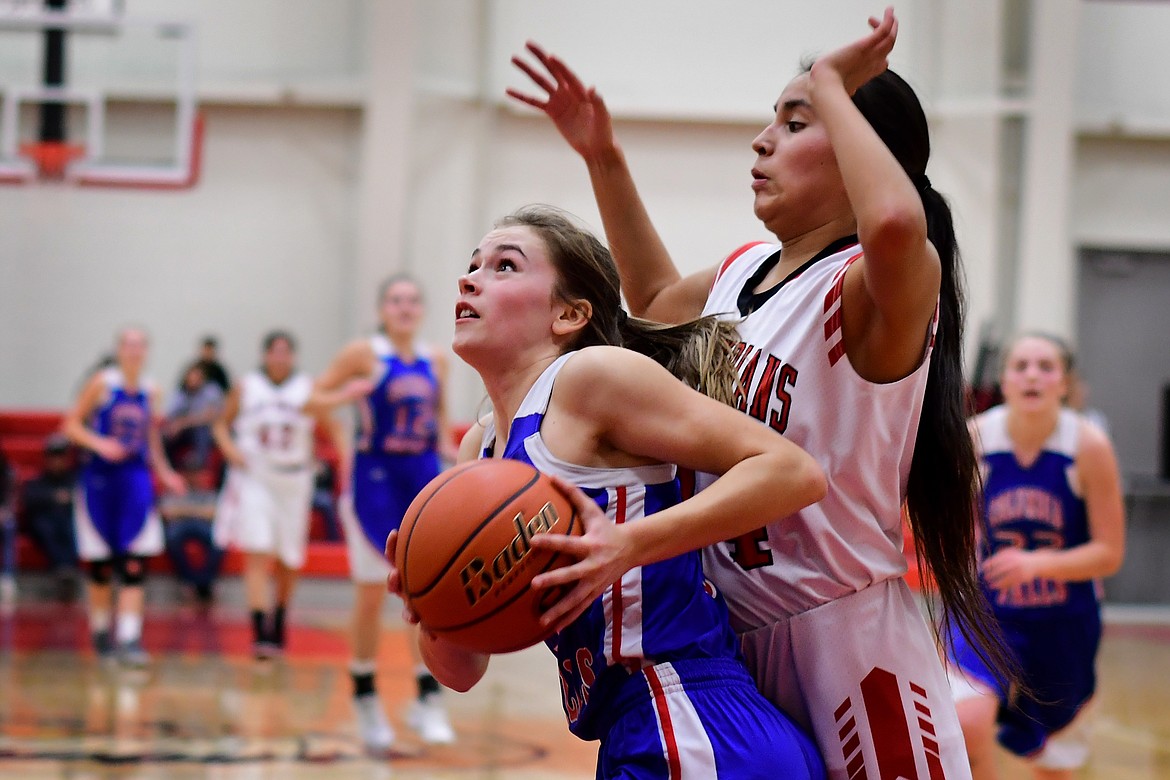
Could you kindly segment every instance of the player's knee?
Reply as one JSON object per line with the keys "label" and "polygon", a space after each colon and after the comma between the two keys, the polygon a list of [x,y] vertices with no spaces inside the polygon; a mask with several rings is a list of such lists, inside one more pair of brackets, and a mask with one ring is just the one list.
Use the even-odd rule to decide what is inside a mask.
{"label": "player's knee", "polygon": [[132,586],[140,585],[144,582],[146,569],[145,559],[139,556],[126,556],[118,560],[118,573],[120,582],[125,585]]}
{"label": "player's knee", "polygon": [[90,561],[88,565],[88,579],[92,584],[100,586],[109,585],[112,579],[113,571],[113,562],[109,559],[104,559]]}

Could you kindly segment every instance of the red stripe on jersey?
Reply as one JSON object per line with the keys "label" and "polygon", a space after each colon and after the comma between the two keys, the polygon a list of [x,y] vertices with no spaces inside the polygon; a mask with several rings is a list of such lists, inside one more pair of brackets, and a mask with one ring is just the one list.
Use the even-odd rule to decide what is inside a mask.
{"label": "red stripe on jersey", "polygon": [[838,723],[845,715],[849,713],[851,706],[851,701],[847,698],[837,709],[834,713],[834,718]]}
{"label": "red stripe on jersey", "polygon": [[848,720],[839,730],[839,739],[843,742],[845,741],[850,733],[855,730],[856,726],[855,718],[851,715]]}
{"label": "red stripe on jersey", "polygon": [[827,313],[835,302],[841,297],[843,289],[843,285],[846,272],[853,262],[862,257],[864,253],[858,253],[847,260],[834,276],[832,285],[826,295],[824,302],[824,312]]}
{"label": "red stripe on jersey", "polygon": [[842,321],[842,311],[839,306],[830,317],[825,322],[823,327],[824,333],[824,338],[827,342],[841,329]]}
{"label": "red stripe on jersey", "polygon": [[682,777],[681,758],[673,726],[665,696],[665,691],[654,667],[652,666],[644,670],[659,718],[664,738],[669,775],[670,780],[677,780]]}
{"label": "red stripe on jersey", "polygon": [[914,747],[911,740],[897,676],[887,670],[876,668],[859,684],[871,733],[881,780],[895,780],[900,777],[912,778],[917,776]]}
{"label": "red stripe on jersey", "polygon": [[677,475],[680,485],[681,499],[686,500],[693,497],[696,492],[696,477],[694,469],[679,467],[677,471]]}
{"label": "red stripe on jersey", "polygon": [[766,243],[762,241],[754,241],[746,244],[738,248],[729,255],[723,262],[717,270],[713,284],[718,281],[725,272],[735,260],[748,250],[756,246]]}
{"label": "red stripe on jersey", "polygon": [[946,780],[945,772],[940,757],[928,752],[926,757],[929,773],[929,780]]}
{"label": "red stripe on jersey", "polygon": [[829,351],[828,356],[830,366],[834,366],[845,354],[843,339],[837,342]]}
{"label": "red stripe on jersey", "polygon": [[[611,656],[615,664],[627,662],[621,653],[623,618],[622,580],[620,579],[611,586],[612,597],[611,601],[612,607],[611,619],[613,623]],[[627,487],[619,486],[616,491],[615,523],[619,525],[624,523],[626,519]]]}

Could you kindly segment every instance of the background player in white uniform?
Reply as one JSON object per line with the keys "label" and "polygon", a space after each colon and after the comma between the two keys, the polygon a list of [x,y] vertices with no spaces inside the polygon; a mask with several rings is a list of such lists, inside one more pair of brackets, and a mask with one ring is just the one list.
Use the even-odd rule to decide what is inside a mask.
{"label": "background player in white uniform", "polygon": [[[114,365],[100,369],[90,377],[63,422],[63,433],[90,453],[79,481],[79,492],[73,504],[79,557],[89,568],[88,604],[89,621],[95,649],[101,657],[117,653],[117,659],[128,666],[144,666],[150,659],[141,646],[146,559],[163,551],[163,532],[155,509],[151,472],[171,491],[184,494],[187,486],[166,460],[159,434],[160,413],[158,389],[142,373],[148,353],[148,337],[143,329],[127,328],[118,333]],[[118,581],[115,600],[114,581]]]}
{"label": "background player in white uniform", "polygon": [[[815,732],[832,776],[845,778],[864,765],[869,776],[966,777],[969,773],[962,736],[933,639],[904,581],[900,505],[908,499],[918,551],[939,586],[942,599],[993,651],[996,646],[974,574],[975,458],[965,429],[961,364],[962,300],[950,209],[925,176],[930,144],[926,119],[912,88],[886,68],[898,27],[890,8],[865,37],[820,58],[786,86],[775,105],[775,119],[751,144],[758,157],[752,172],[755,214],[782,243],[744,248],[719,266],[682,279],[649,220],[613,133],[604,102],[559,60],[530,45],[544,72],[513,58],[547,95],[538,99],[510,89],[508,94],[545,112],[586,164],[633,314],[675,323],[707,311],[737,320],[742,341],[738,364],[745,390],[738,404],[743,411],[804,447],[821,463],[830,482],[826,499],[757,533],[707,551],[707,571],[726,596],[757,682],[765,693]],[[599,592],[615,576],[598,549],[584,594]],[[554,585],[565,575],[551,572],[539,582]],[[572,540],[545,539],[542,544],[570,544]],[[553,615],[574,607],[565,601]]]}
{"label": "background player in white uniform", "polygon": [[[808,454],[688,387],[637,349],[645,349],[666,365],[699,363],[711,340],[726,352],[728,329],[712,319],[664,330],[627,318],[621,308],[617,273],[606,247],[555,210],[532,206],[500,221],[474,251],[469,272],[460,278],[453,347],[482,377],[493,405],[492,419],[465,437],[460,458],[503,457],[520,460],[561,478],[591,534],[630,536],[633,568],[590,605],[589,611],[547,641],[560,669],[563,702],[571,731],[583,739],[600,739],[597,778],[684,780],[823,777],[823,766],[810,739],[759,694],[745,670],[722,601],[703,579],[698,553],[680,546],[676,522],[711,541],[756,527],[817,499],[824,491],[823,475]],[[445,682],[464,690],[480,680],[489,660],[426,632],[420,638],[426,659]],[[708,491],[680,504],[673,460],[722,475]],[[719,360],[728,397],[735,383]],[[397,534],[391,533],[386,555],[392,558]],[[697,365],[679,372],[689,376],[701,372]],[[387,585],[398,588],[396,571]]]}
{"label": "background player in white uniform", "polygon": [[[356,710],[364,743],[374,753],[389,751],[395,738],[375,689],[375,665],[388,566],[383,556],[386,535],[401,522],[403,512],[420,489],[440,471],[440,457],[452,461],[457,451],[452,441],[445,407],[446,355],[419,342],[418,333],[423,314],[421,290],[411,278],[399,274],[383,282],[378,297],[380,333],[352,342],[342,349],[315,383],[314,401],[328,407],[356,401],[359,426],[354,450],[343,467],[346,490],[339,508],[345,532],[351,575],[357,588],[352,627],[353,658],[350,665]],[[442,744],[456,739],[442,704],[439,683],[416,656],[417,697],[408,713],[408,721],[426,742]]]}
{"label": "background player in white uniform", "polygon": [[285,644],[285,616],[306,552],[314,474],[314,427],[319,423],[332,433],[336,426],[329,414],[323,412],[313,416],[305,410],[312,391],[312,377],[296,369],[296,344],[291,334],[275,330],[263,339],[263,367],[247,374],[230,390],[223,413],[212,428],[215,439],[230,467],[217,508],[214,529],[215,543],[221,547],[233,546],[245,551],[245,589],[253,626],[253,650],[258,659],[281,653]]}
{"label": "background player in white uniform", "polygon": [[995,742],[1031,761],[1036,778],[1069,780],[1088,758],[1087,729],[1081,713],[1096,690],[1095,662],[1101,631],[1097,581],[1118,571],[1124,556],[1124,509],[1117,463],[1108,437],[1094,424],[1061,404],[1069,389],[1072,357],[1066,346],[1049,336],[1029,334],[1015,339],[1007,349],[1000,379],[1005,403],[980,415],[971,423],[984,470],[982,577],[1028,691],[1014,690],[984,664],[961,636],[954,636],[952,679],[975,780],[996,779]]}

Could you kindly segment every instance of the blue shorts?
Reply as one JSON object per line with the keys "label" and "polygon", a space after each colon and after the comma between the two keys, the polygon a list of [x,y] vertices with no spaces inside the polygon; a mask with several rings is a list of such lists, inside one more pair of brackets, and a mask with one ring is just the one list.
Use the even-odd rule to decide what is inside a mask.
{"label": "blue shorts", "polygon": [[602,738],[596,775],[599,780],[666,780],[670,778],[720,778],[724,780],[812,780],[826,777],[825,766],[812,739],[759,693],[742,663],[728,659],[712,659],[657,664],[628,679],[614,704],[615,717]]}
{"label": "blue shorts", "polygon": [[389,532],[399,528],[406,510],[417,494],[440,473],[440,462],[436,452],[405,455],[376,454],[359,452],[355,454],[353,469],[353,501],[355,513],[364,533],[378,552],[382,551]]}
{"label": "blue shorts", "polygon": [[1036,619],[999,618],[1006,641],[1020,667],[1023,681],[1031,691],[1031,696],[1015,695],[987,665],[956,628],[952,633],[954,645],[951,661],[970,677],[982,683],[995,692],[1000,703],[997,719],[999,725],[998,740],[1006,749],[1025,758],[1042,750],[1048,737],[1068,725],[1096,690],[1095,663],[1101,635],[1101,622],[1099,610]]}
{"label": "blue shorts", "polygon": [[83,470],[81,480],[88,515],[94,529],[106,544],[114,557],[125,555],[143,530],[154,503],[154,489],[149,468],[142,462],[112,464],[92,463]]}

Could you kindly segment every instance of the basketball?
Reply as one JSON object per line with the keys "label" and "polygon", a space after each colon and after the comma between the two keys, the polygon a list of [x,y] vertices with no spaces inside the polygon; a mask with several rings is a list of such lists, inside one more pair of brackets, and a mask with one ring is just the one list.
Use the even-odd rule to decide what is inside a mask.
{"label": "basketball", "polygon": [[572,558],[531,548],[530,539],[540,533],[581,535],[582,523],[569,500],[546,477],[529,465],[515,460],[485,459],[462,464],[439,475],[420,492],[408,509],[400,527],[396,556],[404,599],[426,629],[468,649],[486,653],[502,653],[524,649],[546,638],[550,632],[539,624],[539,616],[561,596],[562,589],[535,590],[529,586],[535,575],[570,563]]}

